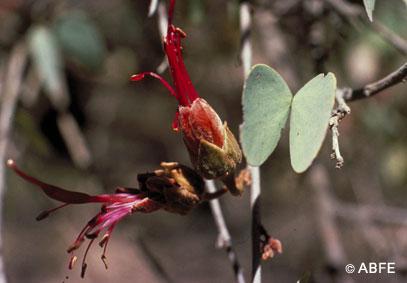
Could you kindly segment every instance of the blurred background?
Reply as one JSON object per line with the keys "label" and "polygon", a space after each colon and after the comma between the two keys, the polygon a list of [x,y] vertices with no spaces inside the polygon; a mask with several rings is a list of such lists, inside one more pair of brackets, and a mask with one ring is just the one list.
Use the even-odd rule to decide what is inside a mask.
{"label": "blurred background", "polygon": [[[154,71],[165,59],[156,15],[147,17],[150,0],[81,0],[0,0],[0,86],[2,139],[0,148],[3,161],[11,156],[26,171],[40,179],[65,188],[94,194],[114,191],[115,186],[137,187],[137,174],[156,169],[161,161],[176,161],[189,165],[189,159],[180,135],[172,131],[171,123],[178,104],[158,81],[150,79],[137,83],[129,83],[130,74],[144,71]],[[407,98],[405,85],[399,85],[370,98],[351,103],[352,113],[340,123],[340,139],[345,165],[340,171],[330,159],[330,135],[313,166],[306,174],[296,175],[290,167],[287,130],[276,151],[262,167],[262,214],[264,225],[271,235],[283,241],[284,253],[263,264],[263,282],[293,282],[310,274],[310,282],[407,282]],[[150,214],[135,214],[120,223],[112,236],[108,251],[109,268],[106,272],[100,258],[101,250],[96,244],[90,252],[86,277],[80,280],[80,266],[69,272],[67,249],[84,225],[99,209],[98,205],[71,206],[40,222],[35,221],[37,213],[56,204],[35,187],[24,182],[2,165],[1,179],[4,196],[2,229],[4,268],[9,282],[234,282],[234,276],[225,252],[215,248],[217,233],[208,204],[203,204],[185,217],[160,211]],[[363,11],[362,1],[295,0],[283,1],[253,1],[253,26],[252,35],[254,63],[266,63],[281,73],[294,93],[317,73],[329,71],[336,73],[339,87],[357,88],[381,78],[402,65],[406,59],[406,53],[379,33]],[[235,135],[242,120],[241,101],[243,78],[240,60],[239,1],[191,1],[177,1],[175,23],[189,35],[184,42],[184,57],[192,80],[198,91],[228,123]],[[239,198],[226,195],[220,200],[238,257],[249,279],[251,259],[249,191]],[[407,5],[400,0],[378,0],[373,19],[405,43],[407,32]],[[397,275],[354,275],[351,279],[342,273],[345,263],[371,262],[396,262]],[[351,8],[364,14],[354,14]],[[167,70],[163,75],[170,80]]]}

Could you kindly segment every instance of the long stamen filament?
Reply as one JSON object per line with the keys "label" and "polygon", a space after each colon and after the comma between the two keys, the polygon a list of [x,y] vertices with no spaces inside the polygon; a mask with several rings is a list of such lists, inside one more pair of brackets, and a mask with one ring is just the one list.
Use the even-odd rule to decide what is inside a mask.
{"label": "long stamen filament", "polygon": [[59,209],[69,205],[69,203],[65,203],[57,207],[43,211],[36,217],[37,222],[38,221],[40,221],[44,219],[50,215],[52,213]]}
{"label": "long stamen filament", "polygon": [[110,237],[111,237],[111,234],[114,229],[117,222],[114,222],[108,229],[108,230],[103,237],[103,238],[99,244],[101,246],[103,246],[103,252],[101,258],[104,264],[106,269],[108,269],[108,266],[106,261],[107,257],[106,256],[106,252]]}
{"label": "long stamen filament", "polygon": [[169,83],[161,76],[156,73],[152,72],[141,72],[143,73],[136,74],[131,76],[131,80],[134,81],[139,81],[145,78],[146,75],[148,75],[157,79],[169,90],[170,94],[176,98],[178,98],[176,93]]}
{"label": "long stamen filament", "polygon": [[81,278],[82,277],[83,279],[87,268],[86,258],[91,246],[93,243],[95,239],[91,239],[86,249],[82,262]]}

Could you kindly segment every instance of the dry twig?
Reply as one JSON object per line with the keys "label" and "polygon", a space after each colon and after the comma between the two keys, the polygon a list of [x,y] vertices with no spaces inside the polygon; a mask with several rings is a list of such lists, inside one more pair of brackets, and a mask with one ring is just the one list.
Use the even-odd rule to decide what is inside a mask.
{"label": "dry twig", "polygon": [[[260,168],[258,167],[248,166],[252,179],[250,200],[252,215],[252,282],[257,283],[261,283],[261,259],[262,255],[261,248],[261,235],[262,237],[261,229],[260,198],[261,191],[260,182]],[[249,74],[252,63],[252,47],[250,39],[252,15],[251,14],[250,0],[240,0],[240,26],[241,52],[240,57],[242,62],[244,79],[246,79]]]}
{"label": "dry twig", "polygon": [[332,151],[331,158],[336,160],[336,168],[340,168],[343,166],[344,160],[340,152],[339,145],[339,132],[338,127],[341,120],[348,115],[351,111],[347,103],[353,101],[370,97],[375,95],[386,89],[399,83],[405,82],[407,78],[407,63],[404,63],[401,67],[385,77],[375,82],[366,85],[358,89],[354,89],[347,87],[337,89],[336,96],[337,107],[333,111],[329,123],[332,134]]}
{"label": "dry twig", "polygon": [[[241,283],[245,283],[245,281],[242,267],[240,265],[235,252],[233,248],[232,243],[231,237],[227,227],[221,208],[220,203],[218,199],[213,199],[209,201],[213,217],[218,230],[218,234],[217,247],[225,249],[228,255],[228,257],[233,267],[234,272],[236,280],[236,282]],[[208,193],[212,194],[216,194],[217,190],[215,186],[214,181],[210,180],[206,180],[206,188]]]}

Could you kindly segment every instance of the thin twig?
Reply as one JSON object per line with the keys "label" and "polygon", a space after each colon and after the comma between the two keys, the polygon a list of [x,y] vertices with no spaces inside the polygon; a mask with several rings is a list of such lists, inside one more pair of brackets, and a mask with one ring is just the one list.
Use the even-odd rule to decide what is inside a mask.
{"label": "thin twig", "polygon": [[336,168],[340,168],[344,165],[344,160],[340,152],[339,145],[339,123],[346,115],[350,114],[351,110],[349,106],[345,103],[344,97],[347,93],[353,91],[349,88],[345,88],[336,90],[336,95],[337,107],[333,110],[332,115],[329,121],[329,126],[331,130],[332,134],[332,148],[331,159],[336,159]]}
{"label": "thin twig", "polygon": [[338,129],[340,121],[352,112],[347,104],[349,102],[366,98],[373,96],[399,83],[404,83],[407,79],[407,63],[405,63],[396,70],[385,77],[375,82],[366,85],[358,89],[354,89],[347,87],[341,88],[337,90],[336,95],[337,107],[333,111],[329,123],[332,134],[332,151],[331,158],[336,160],[336,168],[340,168],[343,166],[344,160],[340,152],[339,145],[339,131]]}
{"label": "thin twig", "polygon": [[[2,94],[2,99],[0,116],[0,236],[3,227],[3,219],[2,210],[3,198],[5,191],[5,164],[8,145],[16,108],[18,97],[20,91],[24,68],[25,68],[27,56],[27,49],[24,43],[17,43],[11,52],[10,58],[8,64],[5,74]],[[2,237],[0,237],[0,283],[5,283],[6,281],[3,258],[2,254],[3,246]]]}
{"label": "thin twig", "polygon": [[[235,252],[233,248],[230,234],[226,225],[224,217],[221,208],[220,203],[218,199],[214,199],[209,201],[212,214],[215,221],[218,231],[217,247],[225,249],[228,255],[228,257],[233,267],[234,275],[235,273],[236,282],[241,283],[245,283],[245,281],[242,267],[240,265]],[[217,192],[217,190],[215,186],[214,181],[210,180],[206,180],[206,188],[208,193],[213,194]]]}
{"label": "thin twig", "polygon": [[[260,203],[261,188],[260,185],[260,171],[259,167],[247,166],[251,173],[252,178],[250,202],[252,218],[252,283],[261,283],[261,234],[262,236],[261,230],[262,226],[261,222]],[[249,0],[240,0],[240,27],[241,49],[241,54],[240,54],[243,67],[243,71],[244,79],[246,79],[249,74],[252,63],[252,47],[250,39],[252,18],[251,13],[251,6]]]}
{"label": "thin twig", "polygon": [[375,82],[369,84],[361,88],[349,91],[344,93],[343,97],[345,101],[352,101],[370,97],[376,94],[399,83],[405,82],[407,79],[407,61],[399,68],[390,74],[383,78]]}
{"label": "thin twig", "polygon": [[261,193],[260,178],[260,168],[256,167],[248,166],[249,171],[250,169],[252,180],[251,189],[250,202],[252,217],[252,283],[261,283],[261,259],[262,255],[261,248],[262,225],[261,220],[261,212],[260,197]]}
{"label": "thin twig", "polygon": [[249,0],[241,0],[240,5],[240,23],[241,55],[241,59],[243,66],[244,79],[248,76],[252,63],[252,47],[250,39],[251,29],[251,8]]}

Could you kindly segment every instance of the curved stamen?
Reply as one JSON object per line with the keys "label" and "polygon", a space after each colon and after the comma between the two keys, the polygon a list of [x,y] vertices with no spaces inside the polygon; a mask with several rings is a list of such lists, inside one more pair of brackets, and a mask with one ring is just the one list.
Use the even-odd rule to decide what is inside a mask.
{"label": "curved stamen", "polygon": [[108,266],[106,261],[107,257],[106,256],[106,252],[109,241],[109,240],[117,222],[115,222],[110,226],[105,234],[99,244],[102,248],[103,246],[103,252],[101,258],[104,264],[106,269],[108,269]]}
{"label": "curved stamen", "polygon": [[72,270],[78,258],[76,258],[78,257],[72,254],[74,253],[71,253],[71,256],[68,267],[70,271],[71,270]]}
{"label": "curved stamen", "polygon": [[179,132],[179,114],[178,110],[177,110],[173,120],[172,125],[173,130],[177,132],[178,130]]}
{"label": "curved stamen", "polygon": [[91,239],[87,247],[82,261],[81,278],[85,278],[84,277],[87,267],[86,258],[91,246],[92,246],[93,243],[95,239]]}
{"label": "curved stamen", "polygon": [[85,239],[85,235],[91,231],[97,224],[96,223],[97,219],[100,217],[101,213],[99,213],[91,219],[85,226],[81,231],[77,237],[74,242],[67,250],[68,253],[72,253],[74,250],[78,249]]}
{"label": "curved stamen", "polygon": [[161,76],[156,73],[152,72],[143,72],[138,74],[132,75],[130,79],[133,81],[139,81],[145,78],[146,75],[148,75],[157,79],[169,90],[171,95],[178,99],[178,97],[176,93],[169,83]]}
{"label": "curved stamen", "polygon": [[67,203],[65,203],[57,207],[43,211],[36,217],[37,222],[38,221],[40,221],[44,219],[49,216],[49,215],[57,210],[66,206],[70,204]]}

